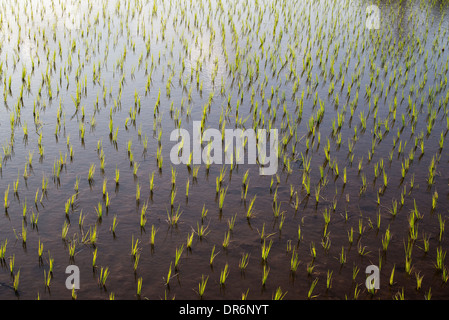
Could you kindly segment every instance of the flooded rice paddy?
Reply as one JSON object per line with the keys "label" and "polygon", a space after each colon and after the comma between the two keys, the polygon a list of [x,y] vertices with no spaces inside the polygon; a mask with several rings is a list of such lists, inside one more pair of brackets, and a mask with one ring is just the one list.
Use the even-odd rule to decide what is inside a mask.
{"label": "flooded rice paddy", "polygon": [[[449,1],[374,1],[380,12],[380,29],[367,29],[366,0],[273,1],[87,0],[23,1],[4,0],[0,5],[0,71],[1,89],[0,128],[1,160],[0,193],[3,197],[0,219],[0,299],[275,299],[447,299],[447,234],[445,230],[449,207],[447,134],[449,129],[448,45]],[[202,130],[215,129],[224,134],[226,129],[277,129],[279,134],[278,169],[275,175],[260,175],[258,164],[173,163],[170,155],[177,142],[170,139],[173,130],[184,129],[192,133],[193,121],[200,121]],[[70,264],[79,267],[80,287],[75,290],[66,289],[66,269]],[[379,289],[369,290],[365,285],[367,266],[379,267]]]}

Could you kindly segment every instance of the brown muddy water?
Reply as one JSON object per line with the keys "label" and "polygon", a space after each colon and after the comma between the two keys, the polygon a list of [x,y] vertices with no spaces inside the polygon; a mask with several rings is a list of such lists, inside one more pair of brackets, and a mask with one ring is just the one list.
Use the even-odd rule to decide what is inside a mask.
{"label": "brown muddy water", "polygon": [[[72,290],[66,289],[66,267],[73,264],[80,269],[80,288],[74,291],[77,299],[199,299],[198,286],[203,276],[208,279],[202,299],[262,299],[272,299],[279,288],[284,299],[448,299],[447,234],[444,229],[449,207],[447,134],[449,126],[447,73],[448,69],[448,1],[375,1],[380,13],[380,29],[367,28],[366,1],[160,1],[156,0],[42,1],[3,1],[0,6],[0,74],[1,84],[0,133],[2,148],[0,192],[3,198],[0,220],[1,267],[0,272],[0,299],[72,299]],[[172,131],[182,127],[192,134],[193,121],[204,121],[204,129],[279,129],[279,166],[276,175],[261,176],[257,164],[173,165],[169,154],[177,142],[169,140]],[[370,292],[365,285],[367,266],[379,266],[379,289]],[[180,216],[176,224],[168,222],[168,214],[179,209]],[[266,261],[262,259],[262,246],[273,242]],[[110,271],[104,286],[100,285],[101,268]],[[131,253],[132,243],[138,240],[138,263]],[[219,281],[226,264],[229,272],[223,285]],[[183,251],[175,269],[175,253],[182,245]],[[248,254],[247,267],[238,268],[244,254]],[[299,262],[296,271],[292,271],[292,259],[296,254]],[[226,191],[222,210],[219,206],[219,193]],[[253,217],[246,216],[254,196]],[[95,228],[99,237],[93,244],[90,237]],[[152,228],[156,231],[154,246],[150,244]],[[91,165],[96,169],[90,182],[88,176]],[[119,185],[114,181],[116,168],[120,172]],[[101,220],[97,213],[99,203],[103,207]],[[172,169],[176,171],[176,183],[172,184]],[[140,201],[136,201],[136,188],[140,187]],[[51,280],[46,284],[52,258]],[[75,245],[75,255],[70,258],[70,247]],[[216,255],[211,265],[210,258],[214,246]],[[222,173],[218,194],[216,179]],[[42,258],[38,254],[39,243],[43,245]],[[187,248],[188,236],[192,235],[191,248]],[[66,214],[66,202],[74,196]],[[242,182],[247,171],[247,190]],[[63,240],[64,223],[69,227]],[[154,189],[149,191],[152,173]],[[232,231],[228,224],[236,217]],[[229,233],[229,245],[222,244]],[[392,236],[386,247],[387,232]],[[198,235],[202,226],[206,235]],[[208,214],[202,218],[203,206]],[[140,278],[141,294],[137,293]]]}

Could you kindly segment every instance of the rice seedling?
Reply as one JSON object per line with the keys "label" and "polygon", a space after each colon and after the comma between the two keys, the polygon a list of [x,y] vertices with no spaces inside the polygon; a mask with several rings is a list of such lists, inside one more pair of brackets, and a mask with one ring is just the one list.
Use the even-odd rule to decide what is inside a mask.
{"label": "rice seedling", "polygon": [[92,253],[92,268],[94,268],[98,265],[96,264],[98,253],[98,248],[95,248]]}
{"label": "rice seedling", "polygon": [[81,209],[80,214],[78,220],[78,225],[81,230],[83,226],[84,225],[84,221],[86,216],[84,215],[82,210]]}
{"label": "rice seedling", "polygon": [[420,273],[416,273],[415,271],[416,285],[416,289],[418,292],[421,288],[422,284],[422,279],[423,281],[424,276],[420,276]]}
{"label": "rice seedling", "polygon": [[300,223],[299,225],[298,223],[297,236],[298,240],[298,244],[299,244],[302,238],[301,229]]}
{"label": "rice seedling", "polygon": [[44,269],[44,283],[46,287],[47,288],[49,289],[50,287],[52,276],[50,272],[48,272],[48,275]]}
{"label": "rice seedling", "polygon": [[449,279],[449,275],[448,270],[446,266],[444,266],[441,274],[442,278],[443,284],[446,284],[447,283]]}
{"label": "rice seedling", "polygon": [[22,217],[25,221],[26,218],[27,210],[27,205],[26,198],[22,205]]}
{"label": "rice seedling", "polygon": [[137,272],[137,268],[139,263],[140,257],[140,252],[138,252],[134,258],[133,267],[133,268],[135,274]]}
{"label": "rice seedling", "polygon": [[9,203],[10,204],[8,200],[9,190],[10,186],[9,184],[6,190],[5,189],[4,198],[4,205],[5,211],[7,211],[9,207]]}
{"label": "rice seedling", "polygon": [[15,258],[15,254],[13,254],[9,259],[9,267],[11,275],[14,275]]}
{"label": "rice seedling", "polygon": [[434,265],[437,271],[442,272],[445,266],[444,267],[444,262],[446,254],[446,251],[443,252],[443,249],[440,247],[438,247],[437,250],[436,262]]}
{"label": "rice seedling", "polygon": [[278,229],[280,233],[282,230],[283,225],[285,220],[285,215],[283,211],[281,214],[281,220],[280,218]]}
{"label": "rice seedling", "polygon": [[381,225],[381,214],[379,210],[376,217],[376,222],[377,230],[379,230]]}
{"label": "rice seedling", "polygon": [[245,201],[246,201],[248,189],[249,189],[249,180],[243,188],[242,187],[242,192],[241,199]]}
{"label": "rice seedling", "polygon": [[137,173],[140,166],[141,165],[136,162],[134,162],[133,170],[133,174],[136,178],[137,177]]}
{"label": "rice seedling", "polygon": [[107,179],[106,177],[103,181],[102,187],[102,191],[103,197],[105,197],[107,192]]}
{"label": "rice seedling", "polygon": [[91,182],[93,181],[93,179],[95,172],[95,166],[96,168],[95,164],[91,164],[89,168],[88,177],[88,181]]}
{"label": "rice seedling", "polygon": [[169,213],[167,209],[167,219],[168,223],[172,226],[176,226],[182,214],[182,210],[180,213],[180,205],[178,205],[178,207],[175,211],[172,207],[172,210],[171,208]]}
{"label": "rice seedling", "polygon": [[65,213],[66,217],[69,217],[69,214],[71,206],[71,199],[68,199],[65,204]]}
{"label": "rice seedling", "polygon": [[362,181],[362,185],[360,189],[360,194],[362,194],[366,191],[367,185],[366,180],[366,176],[363,172],[361,175]]}
{"label": "rice seedling", "polygon": [[432,295],[430,286],[429,289],[425,294],[424,297],[425,300],[431,300]]}
{"label": "rice seedling", "polygon": [[16,294],[18,294],[19,281],[20,277],[20,269],[15,275],[14,273],[13,282],[13,287]]}
{"label": "rice seedling", "polygon": [[395,265],[393,265],[392,271],[391,271],[389,280],[389,284],[391,287],[394,283],[394,277],[395,269]]}
{"label": "rice seedling", "polygon": [[266,265],[263,266],[262,283],[262,287],[266,287],[265,286],[270,270],[270,268]]}
{"label": "rice seedling", "polygon": [[382,243],[383,251],[386,252],[388,248],[390,241],[391,237],[390,232],[390,227],[388,227],[382,239]]}
{"label": "rice seedling", "polygon": [[249,219],[254,217],[254,211],[253,207],[256,199],[256,196],[254,196],[252,200],[251,200],[246,213],[246,218]]}
{"label": "rice seedling", "polygon": [[193,167],[192,174],[193,179],[197,179],[199,170],[200,167],[198,165],[197,167]]}
{"label": "rice seedling", "polygon": [[360,160],[359,158],[358,167],[358,173],[360,173],[362,169],[363,160],[363,156]]}
{"label": "rice seedling", "polygon": [[359,255],[362,256],[368,255],[371,252],[367,251],[367,252],[365,251],[366,247],[367,246],[362,246],[361,242],[358,242],[357,249]]}
{"label": "rice seedling", "polygon": [[63,241],[65,241],[67,236],[70,224],[66,222],[65,220],[62,228],[61,237]]}
{"label": "rice seedling", "polygon": [[224,189],[222,189],[224,188],[220,189],[219,194],[219,206],[220,212],[223,208],[225,198],[228,188]]}
{"label": "rice seedling", "polygon": [[18,193],[19,177],[19,173],[17,179],[14,183],[13,181],[13,188],[14,194],[17,194]]}
{"label": "rice seedling", "polygon": [[326,289],[329,290],[332,286],[332,277],[333,271],[328,270],[327,272],[326,281]]}
{"label": "rice seedling", "polygon": [[249,170],[247,170],[244,175],[242,179],[242,185],[245,186],[246,186],[249,174]]}
{"label": "rice seedling", "polygon": [[190,250],[191,250],[193,241],[194,232],[193,231],[187,235],[186,248]]}
{"label": "rice seedling", "polygon": [[184,245],[182,244],[180,247],[176,248],[175,257],[175,263],[174,268],[175,266],[175,271],[178,270],[179,262],[184,249]]}
{"label": "rice seedling", "polygon": [[309,191],[311,191],[310,182],[310,176],[309,175],[305,176],[302,176],[306,178],[303,178],[303,186],[306,191],[307,196],[309,196],[311,192]]}
{"label": "rice seedling", "polygon": [[262,227],[262,230],[259,232],[258,230],[260,237],[261,243],[263,243],[263,241],[273,235],[275,233],[270,234],[266,234],[265,231],[265,222]]}
{"label": "rice seedling", "polygon": [[354,282],[356,278],[358,273],[360,270],[360,268],[354,264],[353,269],[352,275],[352,279]]}
{"label": "rice seedling", "polygon": [[330,210],[327,209],[329,208],[325,208],[324,212],[323,213],[324,222],[326,227],[327,227],[327,226],[330,222],[331,218],[331,214]]}
{"label": "rice seedling", "polygon": [[443,241],[442,240],[442,239],[444,232],[445,226],[445,222],[446,220],[442,218],[441,214],[438,214],[439,228],[439,242]]}
{"label": "rice seedling", "polygon": [[438,195],[437,191],[434,191],[434,192],[432,196],[432,210],[435,210],[437,203],[438,199]]}
{"label": "rice seedling", "polygon": [[110,201],[109,194],[110,193],[106,192],[105,197],[105,204],[106,210],[107,212],[110,207]]}
{"label": "rice seedling", "polygon": [[247,289],[247,291],[243,293],[242,291],[241,300],[247,300],[247,299],[249,293],[249,289]]}
{"label": "rice seedling", "polygon": [[155,238],[157,231],[157,229],[153,226],[155,225],[152,225],[150,235],[150,245],[153,247],[155,244]]}
{"label": "rice seedling", "polygon": [[[171,208],[173,211],[174,203],[176,196],[177,191],[176,189],[172,189],[170,195],[170,202]],[[140,195],[140,190],[139,193]]]}
{"label": "rice seedling", "polygon": [[218,254],[219,253],[215,253],[215,244],[212,249],[209,261],[209,264],[212,268],[213,262],[215,258]]}
{"label": "rice seedling", "polygon": [[262,244],[261,251],[261,253],[262,261],[265,262],[267,261],[269,253],[271,249],[273,242],[271,239],[268,245],[266,245],[266,244],[265,238]]}
{"label": "rice seedling", "polygon": [[318,278],[315,278],[312,282],[307,294],[307,298],[309,299],[313,299],[317,297],[319,295],[313,295],[313,291],[315,288],[318,281]]}
{"label": "rice seedling", "polygon": [[242,253],[242,255],[239,261],[239,269],[242,271],[244,271],[247,267],[249,263],[249,254],[247,253]]}
{"label": "rice seedling", "polygon": [[98,281],[100,286],[105,289],[106,287],[106,282],[108,277],[110,273],[109,271],[109,267],[104,268],[102,267],[101,267],[100,272],[99,279]]}
{"label": "rice seedling", "polygon": [[295,213],[298,211],[299,205],[300,203],[298,193],[296,193],[294,205]]}
{"label": "rice seedling", "polygon": [[229,231],[233,231],[234,228],[237,215],[236,213],[234,216],[227,220],[228,224]]}
{"label": "rice seedling", "polygon": [[294,273],[295,273],[300,263],[298,253],[295,252],[295,250],[293,250],[292,255],[290,262],[290,271]]}
{"label": "rice seedling", "polygon": [[0,259],[3,263],[4,262],[5,258],[7,242],[8,242],[6,238],[1,244],[0,247]]}
{"label": "rice seedling", "polygon": [[390,209],[389,210],[392,216],[395,217],[397,215],[398,211],[398,207],[397,204],[398,206],[397,200],[393,200],[392,203],[392,208]]}
{"label": "rice seedling", "polygon": [[221,271],[220,273],[219,282],[220,286],[224,287],[228,276],[229,276],[229,267],[227,263],[226,263],[224,267]]}
{"label": "rice seedling", "polygon": [[76,243],[75,241],[71,241],[68,245],[69,253],[69,257],[72,259],[74,259],[75,255]]}
{"label": "rice seedling", "polygon": [[48,258],[49,270],[48,272],[49,274],[53,274],[54,262],[54,258],[50,255],[50,251],[48,251]]}
{"label": "rice seedling", "polygon": [[406,271],[407,275],[410,275],[413,268],[412,262],[412,258],[411,258],[407,255],[406,254],[405,261],[405,273]]}
{"label": "rice seedling", "polygon": [[310,244],[310,253],[313,260],[316,258],[316,250],[314,242],[312,241]]}
{"label": "rice seedling", "polygon": [[115,177],[114,182],[115,180],[117,186],[119,183],[120,174],[120,170],[116,167],[115,172]]}
{"label": "rice seedling", "polygon": [[187,180],[186,185],[186,198],[190,197],[189,196],[189,192],[190,180]]}
{"label": "rice seedling", "polygon": [[141,210],[140,217],[140,225],[141,229],[145,227],[147,220],[146,216],[146,212],[148,207],[148,203],[144,203]]}
{"label": "rice seedling", "polygon": [[154,189],[154,173],[153,171],[150,177],[150,192],[152,193]]}
{"label": "rice seedling", "polygon": [[426,235],[424,232],[423,237],[423,249],[425,253],[428,253],[429,252],[430,242],[430,235]]}
{"label": "rice seedling", "polygon": [[208,235],[210,231],[208,231],[208,226],[201,224],[201,227],[198,222],[197,225],[197,230],[196,232],[200,240],[207,236],[207,233]]}
{"label": "rice seedling", "polygon": [[227,231],[225,234],[224,239],[222,243],[223,248],[226,249],[227,249],[230,243],[230,231]]}
{"label": "rice seedling", "polygon": [[280,288],[279,286],[276,290],[274,295],[272,299],[275,300],[284,300],[282,299],[286,296],[287,292],[282,292],[281,286]]}
{"label": "rice seedling", "polygon": [[136,196],[136,202],[139,202],[140,201],[141,191],[141,187],[139,183],[139,180],[136,185],[136,193],[135,198]]}
{"label": "rice seedling", "polygon": [[346,262],[346,255],[343,245],[342,248],[341,252],[339,256],[339,261],[341,265],[345,264]]}
{"label": "rice seedling", "polygon": [[97,207],[96,206],[95,210],[97,214],[97,218],[100,222],[102,220],[103,214],[103,207],[101,202],[98,202]]}
{"label": "rice seedling", "polygon": [[201,277],[201,281],[198,286],[198,294],[200,297],[201,299],[204,295],[204,294],[209,277],[209,276],[206,277],[205,278],[203,274]]}
{"label": "rice seedling", "polygon": [[138,239],[136,239],[135,243],[134,240],[134,236],[132,236],[131,251],[131,255],[132,255],[134,259],[139,252],[140,252],[140,248],[138,247],[140,240]]}
{"label": "rice seedling", "polygon": [[22,242],[23,246],[26,246],[27,240],[27,227],[24,221],[22,221],[22,232],[21,230]]}
{"label": "rice seedling", "polygon": [[[74,186],[74,190],[77,194],[79,190],[79,177],[76,177]],[[37,197],[37,192],[36,195]]]}
{"label": "rice seedling", "polygon": [[402,286],[402,290],[397,292],[393,297],[395,300],[405,300],[404,289]]}
{"label": "rice seedling", "polygon": [[94,246],[96,245],[98,238],[97,224],[95,224],[93,228],[91,227],[90,226],[88,234],[89,238],[89,243],[93,245]]}

